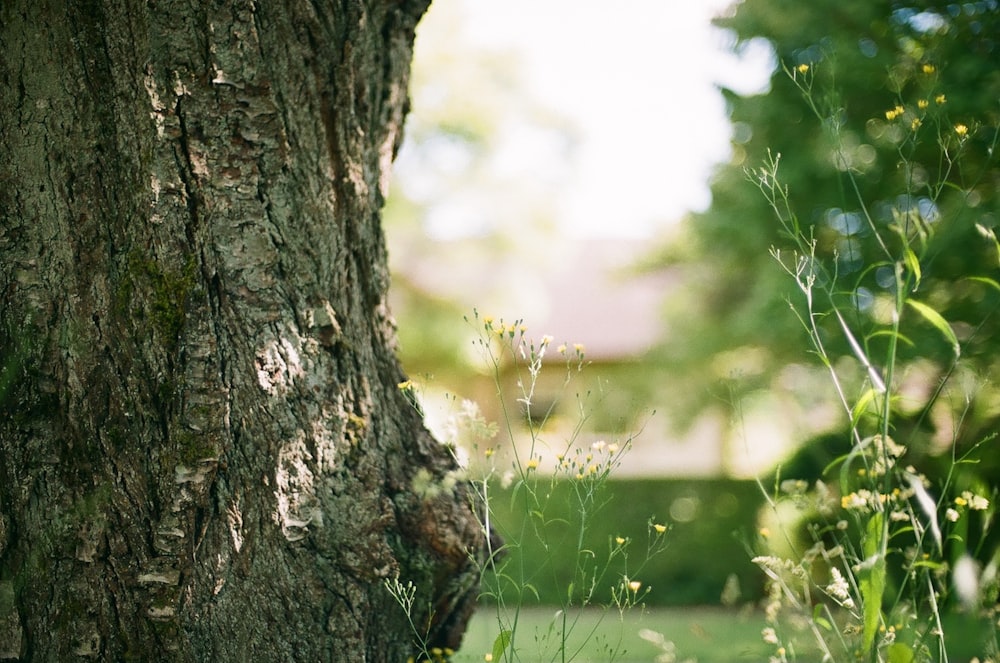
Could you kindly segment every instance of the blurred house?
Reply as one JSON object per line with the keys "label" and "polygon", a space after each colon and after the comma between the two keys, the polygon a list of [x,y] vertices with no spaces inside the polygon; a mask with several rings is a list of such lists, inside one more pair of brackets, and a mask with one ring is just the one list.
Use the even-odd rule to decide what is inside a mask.
{"label": "blurred house", "polygon": [[[540,346],[543,336],[551,337],[528,407],[526,393],[532,383],[526,360],[512,361],[509,352],[494,372],[478,357],[470,359],[471,370],[458,370],[454,376],[420,362],[420,348],[404,348],[404,361],[411,372],[432,373],[434,378],[422,386],[432,428],[448,417],[436,409],[453,410],[462,399],[475,400],[487,421],[509,422],[512,435],[501,433],[497,438],[498,453],[512,452],[504,438],[513,436],[522,464],[534,456],[539,462],[538,471],[553,471],[559,455],[572,458],[578,448],[582,458],[595,443],[622,447],[631,440],[629,453],[622,455],[616,477],[697,477],[746,476],[768,469],[780,453],[756,445],[754,454],[740,441],[734,444],[732,428],[724,415],[703,417],[683,435],[674,430],[664,414],[656,414],[670,376],[665,368],[648,360],[647,353],[665,338],[663,300],[678,281],[671,272],[639,273],[633,266],[648,247],[643,241],[617,239],[560,242],[534,270],[525,269],[522,255],[517,265],[484,264],[481,254],[456,246],[404,266],[400,277],[411,287],[453,302],[472,316],[477,309],[481,331],[483,315],[492,317],[495,325],[523,320],[525,342]],[[419,312],[412,301],[392,303],[400,326],[419,323]],[[765,417],[753,427],[757,438],[775,440],[788,436],[770,428],[775,419]],[[475,348],[476,320],[472,320],[464,343]],[[577,373],[576,346],[582,347],[584,367]],[[503,385],[504,403],[498,398],[497,380]],[[442,400],[441,392],[455,395]]]}

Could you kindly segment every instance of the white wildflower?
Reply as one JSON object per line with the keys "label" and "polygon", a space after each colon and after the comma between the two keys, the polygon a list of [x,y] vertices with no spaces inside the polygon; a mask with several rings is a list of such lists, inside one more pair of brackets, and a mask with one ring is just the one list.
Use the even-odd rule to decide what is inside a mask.
{"label": "white wildflower", "polygon": [[855,604],[850,594],[850,588],[845,578],[837,567],[831,567],[832,582],[826,588],[827,593],[845,608],[853,609]]}

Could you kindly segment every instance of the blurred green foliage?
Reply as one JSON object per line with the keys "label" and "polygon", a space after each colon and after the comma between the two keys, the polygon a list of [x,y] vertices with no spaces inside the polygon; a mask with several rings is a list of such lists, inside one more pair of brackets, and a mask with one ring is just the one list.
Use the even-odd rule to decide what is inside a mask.
{"label": "blurred green foliage", "polygon": [[[605,559],[618,536],[627,540],[628,563],[623,565],[619,558],[595,587],[594,602],[607,605],[612,603],[611,590],[625,575],[651,589],[643,601],[650,605],[719,605],[728,580],[731,603],[740,603],[760,598],[762,579],[747,550],[756,535],[757,511],[764,500],[755,482],[731,480],[668,479],[611,480],[602,487],[603,507],[587,521],[580,550],[591,551],[597,561]],[[504,563],[517,582],[505,585],[512,591],[528,585],[537,590],[539,604],[560,605],[573,578],[581,517],[578,502],[573,498],[571,480],[552,484],[542,526],[541,514],[526,517],[522,492],[511,489],[493,493],[490,504],[493,526],[508,543]],[[667,524],[667,550],[645,562],[650,522]],[[536,602],[530,589],[525,596],[526,606]],[[549,484],[538,482],[535,488],[542,490]]]}
{"label": "blurred green foliage", "polygon": [[[931,453],[935,433],[951,438],[953,426],[961,449],[979,441],[998,424],[1000,396],[987,377],[995,372],[1000,342],[998,246],[990,235],[998,220],[1000,170],[995,149],[1000,118],[1000,8],[995,0],[963,3],[874,0],[745,0],[717,24],[733,33],[737,48],[756,40],[767,40],[778,62],[767,93],[744,98],[725,90],[733,124],[733,159],[719,168],[712,184],[713,201],[710,209],[687,220],[686,243],[666,250],[664,261],[685,266],[687,281],[669,303],[670,338],[659,355],[673,375],[672,414],[688,422],[719,399],[735,403],[758,389],[802,389],[785,381],[789,364],[809,362],[807,336],[788,304],[801,308],[803,295],[770,254],[772,247],[789,251],[793,246],[748,171],[762,166],[771,155],[780,154],[780,176],[804,235],[815,239],[817,257],[830,265],[832,301],[823,305],[853,311],[849,324],[861,333],[867,353],[876,360],[886,354],[886,337],[870,334],[885,322],[879,302],[893,296],[892,266],[878,240],[894,224],[920,225],[924,271],[917,298],[939,312],[952,326],[962,344],[963,367],[955,370],[951,346],[920,314],[902,321],[904,377],[919,365],[923,392],[898,412],[896,436],[917,452]],[[932,410],[943,406],[937,387],[949,377],[953,384],[968,379],[967,398],[950,405],[952,416],[932,422]],[[830,355],[850,359],[852,353],[833,315],[820,320]],[[757,357],[750,370],[708,370],[723,357]],[[898,255],[899,242],[886,248]]]}

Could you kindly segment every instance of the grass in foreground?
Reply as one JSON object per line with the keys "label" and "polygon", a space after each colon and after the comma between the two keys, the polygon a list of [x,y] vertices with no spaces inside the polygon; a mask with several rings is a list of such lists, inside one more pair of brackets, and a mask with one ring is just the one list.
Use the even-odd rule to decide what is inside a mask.
{"label": "grass in foreground", "polygon": [[[641,632],[649,631],[661,634],[665,642],[672,642],[677,662],[692,661],[699,663],[726,663],[767,660],[770,648],[761,639],[762,616],[751,612],[708,607],[702,608],[651,608],[626,612],[623,620],[619,620],[617,611],[607,611],[597,608],[585,612],[581,619],[579,632],[593,635],[581,648],[571,641],[566,655],[576,654],[574,661],[581,663],[608,661],[608,643],[615,643],[621,638],[625,651],[618,663],[649,663],[665,653],[664,649],[640,637]],[[524,663],[537,663],[562,660],[548,633],[557,609],[553,607],[526,607],[521,610],[518,627],[524,650],[518,652],[518,660]],[[482,606],[470,624],[463,647],[453,658],[454,663],[483,662],[497,635],[495,618],[489,606]],[[529,650],[526,644],[538,645]]]}

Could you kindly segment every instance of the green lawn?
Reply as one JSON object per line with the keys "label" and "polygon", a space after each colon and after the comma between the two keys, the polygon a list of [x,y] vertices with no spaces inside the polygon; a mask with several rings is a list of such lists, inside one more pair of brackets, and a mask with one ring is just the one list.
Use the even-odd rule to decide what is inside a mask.
{"label": "green lawn", "polygon": [[[555,607],[532,607],[522,609],[517,627],[515,662],[524,663],[562,663],[572,661],[579,663],[651,663],[665,651],[639,636],[644,629],[662,634],[664,640],[673,643],[675,659],[676,663],[731,663],[743,661],[766,661],[773,652],[773,646],[764,643],[761,636],[765,618],[760,612],[716,607],[659,607],[633,610],[620,619],[617,611],[590,609],[582,613],[568,641],[567,655],[564,660],[559,653]],[[995,649],[993,620],[957,613],[944,616],[950,661],[968,661]],[[493,606],[483,605],[470,623],[462,650],[451,659],[455,663],[483,663],[485,654],[491,651],[498,629]],[[820,660],[818,651],[799,651],[798,661]],[[799,645],[808,646],[806,637]]]}
{"label": "green lawn", "polygon": [[[645,662],[651,663],[662,650],[639,636],[640,630],[647,629],[662,634],[665,640],[674,643],[678,663],[690,660],[699,663],[731,663],[741,661],[766,661],[771,648],[761,640],[762,615],[715,608],[670,608],[636,609],[620,619],[617,611],[588,610],[581,616],[570,640],[568,652],[576,655],[570,660],[580,663],[592,663],[614,661],[621,663]],[[520,615],[516,642],[517,660],[526,663],[563,661],[558,652],[558,630],[552,628],[556,614],[553,608],[533,607],[523,609]],[[455,663],[483,663],[485,654],[491,651],[498,629],[492,606],[483,606],[471,622],[462,650],[452,658]],[[612,660],[610,652],[614,646],[623,650]]]}

